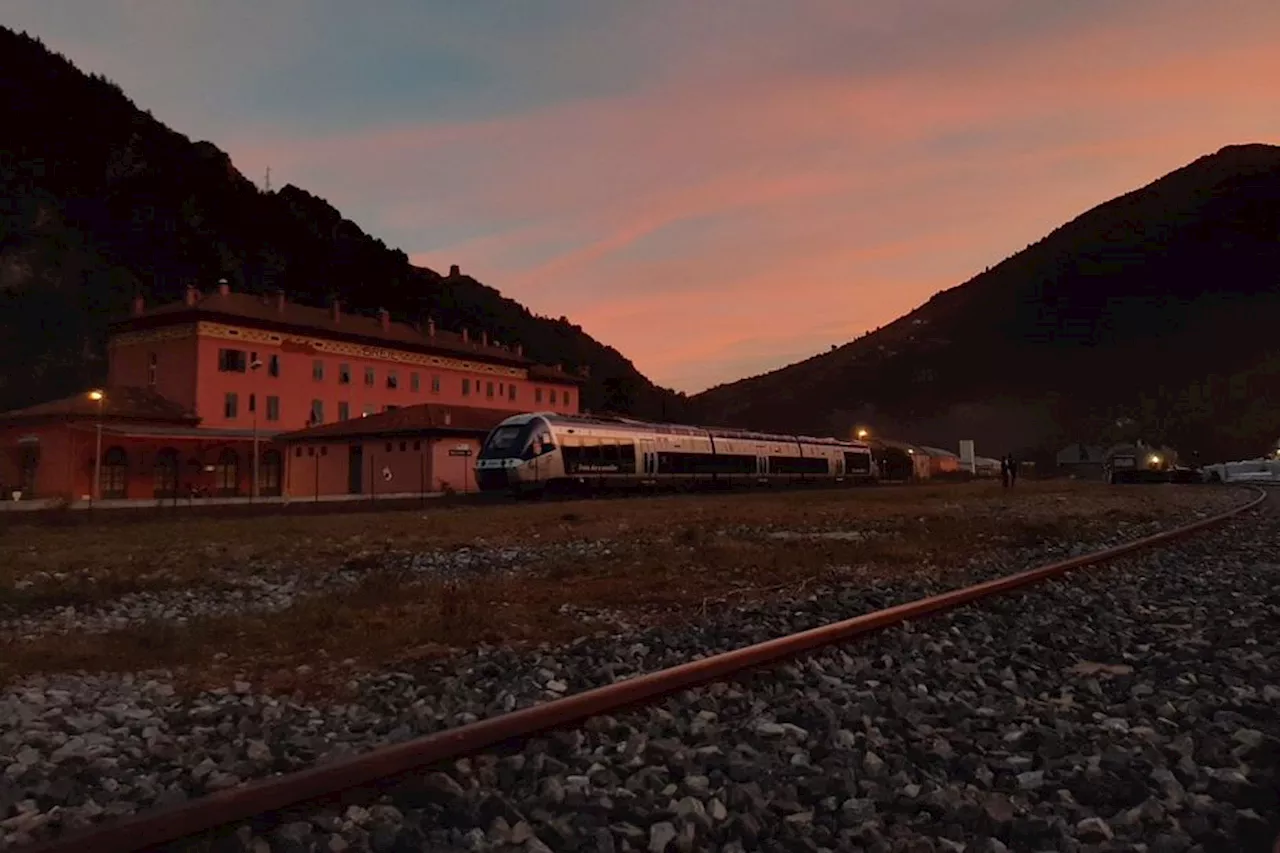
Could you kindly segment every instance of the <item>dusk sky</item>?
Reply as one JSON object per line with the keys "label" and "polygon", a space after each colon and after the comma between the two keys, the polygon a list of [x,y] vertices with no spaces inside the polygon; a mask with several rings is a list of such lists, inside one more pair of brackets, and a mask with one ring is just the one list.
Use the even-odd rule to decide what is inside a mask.
{"label": "dusk sky", "polygon": [[1088,209],[1229,143],[1280,142],[1280,3],[1275,0],[684,0],[540,0],[473,2],[309,0],[3,0],[0,24],[31,32],[86,71],[104,73],[160,120],[193,138],[214,141],[252,180],[296,184],[324,198],[367,231],[438,271],[452,263],[542,315],[566,316],[632,359],[655,382],[690,392],[785,365],[887,323]]}

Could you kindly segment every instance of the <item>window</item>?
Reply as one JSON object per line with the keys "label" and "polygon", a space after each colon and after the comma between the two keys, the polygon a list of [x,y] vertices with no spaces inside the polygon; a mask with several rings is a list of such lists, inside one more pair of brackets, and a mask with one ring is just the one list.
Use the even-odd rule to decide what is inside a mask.
{"label": "window", "polygon": [[236,392],[226,392],[224,400],[224,417],[228,419],[235,419],[238,414],[238,396]]}
{"label": "window", "polygon": [[543,388],[535,388],[535,403],[540,404],[542,403],[543,395]]}
{"label": "window", "polygon": [[150,352],[148,363],[148,386],[155,387],[157,383],[157,372],[158,360],[156,352]]}
{"label": "window", "polygon": [[251,413],[256,413],[256,393],[250,393],[248,400],[248,411]]}
{"label": "window", "polygon": [[279,355],[274,354],[269,356],[268,363],[268,374],[272,377],[280,377],[280,360]]}
{"label": "window", "polygon": [[127,494],[127,484],[128,462],[127,455],[123,448],[116,446],[108,449],[103,456],[100,474],[100,496],[104,499],[124,499]]}
{"label": "window", "polygon": [[494,395],[494,383],[490,381],[486,383],[486,397],[491,399]]}
{"label": "window", "polygon": [[280,398],[277,396],[268,396],[266,399],[266,419],[269,421],[280,421]]}
{"label": "window", "polygon": [[393,446],[392,442],[385,442],[385,451],[389,453],[393,451]]}
{"label": "window", "polygon": [[549,401],[551,405],[555,405],[557,396],[555,389],[549,389]]}
{"label": "window", "polygon": [[338,402],[337,415],[339,421],[344,421],[350,419],[349,405],[346,401]]}
{"label": "window", "polygon": [[394,411],[401,407],[397,405],[391,405],[389,404],[384,406],[384,412]]}
{"label": "window", "polygon": [[433,375],[431,381],[431,393],[439,393],[441,386],[440,377],[437,375]]}
{"label": "window", "polygon": [[214,488],[217,494],[224,496],[233,496],[238,493],[239,485],[239,459],[237,453],[229,448],[224,448],[219,455],[214,470]]}
{"label": "window", "polygon": [[394,370],[389,370],[386,379],[386,387],[389,389],[398,389],[398,373]]}
{"label": "window", "polygon": [[404,453],[407,449],[407,442],[401,441],[399,444],[399,450]]}
{"label": "window", "polygon": [[265,496],[277,496],[281,494],[281,487],[283,466],[280,452],[273,449],[267,449],[262,454],[259,466],[259,494]]}
{"label": "window", "polygon": [[372,404],[364,404],[362,411],[363,416],[368,416],[374,414],[376,410],[375,406]]}
{"label": "window", "polygon": [[562,400],[564,405],[568,406],[570,402],[570,392],[566,391],[562,393]]}
{"label": "window", "polygon": [[499,382],[497,390],[498,397],[502,397],[505,396],[505,390],[504,383]]}
{"label": "window", "polygon": [[235,372],[244,373],[247,369],[247,362],[245,352],[237,349],[219,349],[218,364],[219,371],[224,372]]}
{"label": "window", "polygon": [[469,396],[471,392],[471,379],[463,377],[462,382],[462,392],[463,396]]}
{"label": "window", "polygon": [[416,372],[410,372],[410,391],[416,393],[420,391],[420,375]]}
{"label": "window", "polygon": [[303,454],[303,447],[299,446],[295,448],[295,457],[300,458]]}
{"label": "window", "polygon": [[338,379],[339,384],[350,384],[351,380],[351,376],[350,365],[346,363],[340,363],[338,370],[339,370]]}
{"label": "window", "polygon": [[313,379],[316,381],[323,381],[325,374],[324,363],[321,359],[313,360]]}
{"label": "window", "polygon": [[178,491],[179,469],[179,454],[175,448],[164,448],[158,452],[155,459],[153,480],[154,496],[158,498],[175,497]]}
{"label": "window", "polygon": [[421,441],[416,439],[413,443],[413,451],[421,451]]}
{"label": "window", "polygon": [[368,387],[374,387],[376,379],[375,378],[375,370],[371,367],[365,367],[365,385]]}
{"label": "window", "polygon": [[516,385],[513,383],[508,385],[508,398],[511,402],[516,400],[517,390]]}
{"label": "window", "polygon": [[312,399],[311,412],[310,416],[312,424],[319,424],[324,422],[324,408],[322,400]]}

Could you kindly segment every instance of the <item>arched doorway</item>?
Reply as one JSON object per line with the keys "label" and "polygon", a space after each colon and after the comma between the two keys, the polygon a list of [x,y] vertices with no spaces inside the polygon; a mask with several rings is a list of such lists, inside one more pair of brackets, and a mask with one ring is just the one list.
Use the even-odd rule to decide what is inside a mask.
{"label": "arched doorway", "polygon": [[174,497],[178,494],[179,472],[179,455],[177,450],[173,448],[163,448],[156,455],[153,479],[154,495],[157,499]]}
{"label": "arched doorway", "polygon": [[214,491],[217,496],[228,497],[239,495],[239,458],[235,451],[230,448],[224,448],[220,453],[214,468]]}
{"label": "arched doorway", "polygon": [[118,446],[113,446],[104,453],[100,473],[101,479],[100,492],[102,499],[122,499],[127,497],[128,458],[124,449]]}
{"label": "arched doorway", "polygon": [[270,449],[263,451],[259,463],[259,496],[272,497],[281,495],[282,473],[283,466],[281,453],[277,450]]}

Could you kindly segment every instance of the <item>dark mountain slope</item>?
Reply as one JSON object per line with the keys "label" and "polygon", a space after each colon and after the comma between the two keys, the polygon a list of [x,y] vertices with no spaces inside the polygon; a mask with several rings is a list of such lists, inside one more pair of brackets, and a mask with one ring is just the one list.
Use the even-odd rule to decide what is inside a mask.
{"label": "dark mountain slope", "polygon": [[410,264],[405,254],[368,235],[324,201],[294,186],[264,193],[235,170],[226,154],[208,142],[193,143],[135,107],[118,87],[100,76],[86,75],[31,37],[0,28],[0,365],[0,410],[55,398],[103,379],[105,326],[109,316],[127,312],[132,293],[143,292],[152,303],[180,299],[188,282],[207,289],[225,276],[237,291],[263,292],[282,286],[296,302],[319,304],[336,294],[354,311],[371,312],[382,307],[405,319],[433,315],[442,328],[485,330],[496,340],[523,342],[527,356],[542,362],[591,369],[583,404],[653,417],[680,412],[681,396],[653,385],[615,350],[597,342],[566,320],[540,317],[467,276],[444,276]]}
{"label": "dark mountain slope", "polygon": [[1047,446],[1077,435],[1099,435],[1120,418],[1188,450],[1215,455],[1256,453],[1280,435],[1280,249],[1280,146],[1230,146],[1083,214],[1022,251],[883,328],[835,350],[765,375],[708,390],[690,400],[699,418],[767,428],[789,421],[805,429],[843,431],[859,419],[919,440],[953,446],[959,438],[974,437],[987,452]]}

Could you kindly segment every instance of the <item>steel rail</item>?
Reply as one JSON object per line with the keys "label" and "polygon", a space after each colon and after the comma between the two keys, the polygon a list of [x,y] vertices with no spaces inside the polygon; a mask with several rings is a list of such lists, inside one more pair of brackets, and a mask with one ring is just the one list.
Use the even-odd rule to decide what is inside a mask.
{"label": "steel rail", "polygon": [[354,789],[508,742],[644,703],[845,640],[1059,576],[1074,569],[1106,562],[1150,546],[1164,544],[1220,523],[1260,505],[1267,497],[1267,491],[1251,487],[1257,494],[1252,500],[1212,516],[1112,547],[1032,569],[648,673],[572,695],[295,772],[208,794],[186,803],[132,815],[115,822],[28,846],[17,853],[131,853]]}

